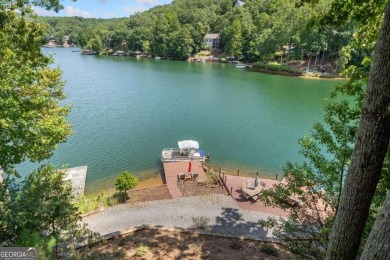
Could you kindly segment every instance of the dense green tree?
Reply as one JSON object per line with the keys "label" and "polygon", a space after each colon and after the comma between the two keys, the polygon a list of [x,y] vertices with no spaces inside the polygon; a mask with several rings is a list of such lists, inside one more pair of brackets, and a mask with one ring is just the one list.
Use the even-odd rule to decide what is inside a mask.
{"label": "dense green tree", "polygon": [[69,112],[69,107],[58,104],[65,98],[60,69],[49,67],[53,59],[41,53],[45,26],[38,23],[32,9],[33,5],[57,11],[62,7],[59,0],[11,1],[0,2],[0,78],[0,166],[8,176],[0,184],[0,240],[3,245],[12,246],[36,246],[41,249],[43,258],[53,258],[52,250],[54,246],[58,257],[59,249],[58,245],[65,242],[74,245],[76,237],[86,234],[84,229],[79,226],[79,214],[73,203],[73,193],[70,182],[64,180],[64,173],[48,165],[41,166],[38,170],[34,171],[21,182],[16,180],[15,176],[20,177],[15,170],[15,165],[27,160],[38,162],[49,158],[59,142],[65,142],[71,131],[66,118]]}
{"label": "dense green tree", "polygon": [[95,35],[93,38],[89,39],[87,43],[84,47],[87,49],[97,52],[101,52],[103,49],[103,42],[100,36],[99,35]]}
{"label": "dense green tree", "polygon": [[195,26],[188,25],[188,30],[190,31],[191,37],[193,41],[193,52],[197,53],[198,52],[204,47],[204,37],[209,31],[209,26],[208,26],[201,22],[199,22],[195,24]]}
{"label": "dense green tree", "polygon": [[66,242],[76,243],[77,239],[86,234],[86,230],[79,226],[80,215],[74,203],[74,196],[72,187],[70,181],[66,181],[64,172],[56,170],[53,166],[47,165],[43,165],[37,170],[28,175],[22,183],[22,185],[16,185],[14,181],[7,178],[0,186],[0,240],[8,246],[17,245],[26,245],[30,241],[35,245],[40,246],[47,252],[55,245],[58,252],[57,245]]}
{"label": "dense green tree", "polygon": [[145,54],[149,54],[151,49],[150,48],[150,44],[149,40],[146,40],[142,42],[142,46],[141,48]]}
{"label": "dense green tree", "polygon": [[58,43],[56,44],[61,44],[61,46],[64,42],[65,32],[63,30],[60,30],[56,31],[56,32],[54,36],[54,40]]}
{"label": "dense green tree", "polygon": [[234,20],[230,27],[227,28],[225,34],[224,32],[223,37],[225,45],[225,50],[229,56],[236,58],[240,58],[242,54],[242,41],[243,43],[242,36],[241,23],[239,19],[235,19],[237,20]]}
{"label": "dense green tree", "polygon": [[162,16],[161,15],[159,23],[156,24],[153,30],[153,38],[150,45],[151,51],[154,57],[155,56],[165,56],[166,54],[166,50],[168,42],[169,28],[168,22],[166,18]]}
{"label": "dense green tree", "polygon": [[[0,26],[0,82],[0,165],[6,173],[13,173],[15,165],[28,159],[32,161],[39,161],[49,158],[59,142],[64,142],[71,133],[70,126],[66,119],[70,108],[58,103],[66,97],[63,91],[63,83],[61,79],[61,71],[56,68],[50,68],[51,58],[41,53],[42,37],[44,33],[44,26],[33,21],[32,10],[27,1],[7,1],[0,3],[0,13],[1,17]],[[60,6],[58,1],[33,1],[38,5],[57,10]],[[15,12],[19,10],[20,16]]]}
{"label": "dense green tree", "polygon": [[346,66],[351,58],[351,50],[350,46],[344,46],[339,52],[339,57],[337,63],[339,72],[343,72],[346,67]]}
{"label": "dense green tree", "polygon": [[191,37],[189,30],[185,27],[183,27],[183,28],[177,31],[172,32],[169,36],[170,42],[169,42],[165,53],[169,57],[180,60],[186,59],[191,55],[193,48],[194,43]]}
{"label": "dense green tree", "polygon": [[[103,19],[72,17],[67,18],[59,17],[40,18],[43,22],[50,23],[50,32],[47,32],[47,39],[61,31],[71,35],[73,41],[85,48],[89,40],[94,39],[98,34],[103,41],[103,53],[110,53],[106,50],[142,50],[144,42],[149,42],[148,53],[154,56],[163,56],[174,59],[185,59],[186,55],[172,55],[172,49],[175,44],[173,38],[182,33],[184,26],[189,31],[193,42],[191,54],[198,52],[203,48],[203,36],[209,32],[222,34],[222,49],[229,55],[237,56],[248,61],[269,60],[275,59],[274,52],[280,53],[278,60],[287,61],[301,57],[302,49],[306,54],[304,58],[313,58],[311,65],[323,64],[327,61],[335,62],[338,58],[337,53],[348,44],[345,39],[350,39],[354,28],[348,21],[348,26],[340,26],[337,30],[333,28],[317,32],[318,26],[310,22],[313,18],[327,12],[330,7],[330,0],[320,0],[318,5],[303,4],[300,8],[294,8],[299,0],[292,1],[282,0],[270,1],[248,0],[242,7],[233,7],[233,0],[204,0],[200,1],[188,0],[175,1],[168,5],[158,6],[142,13],[138,13],[127,18]],[[282,45],[289,45],[291,51],[284,53]],[[177,52],[183,52],[182,48],[177,43]],[[106,38],[107,31],[112,34]],[[74,37],[75,32],[79,37]],[[356,65],[361,61],[357,60]],[[354,62],[354,57],[350,60]]]}

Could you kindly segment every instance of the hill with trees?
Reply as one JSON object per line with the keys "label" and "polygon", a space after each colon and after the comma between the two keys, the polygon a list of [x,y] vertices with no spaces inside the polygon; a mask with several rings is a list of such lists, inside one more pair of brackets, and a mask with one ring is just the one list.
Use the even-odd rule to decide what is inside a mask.
{"label": "hill with trees", "polygon": [[268,1],[258,0],[246,0],[243,6],[232,0],[176,0],[170,4],[155,7],[147,11],[135,14],[127,18],[105,19],[99,19],[75,17],[39,17],[40,21],[49,24],[45,39],[56,39],[61,42],[64,35],[68,35],[70,42],[103,54],[112,53],[117,50],[132,51],[141,51],[152,56],[159,56],[179,60],[184,60],[205,48],[204,43],[204,37],[206,33],[220,33],[222,45],[220,50],[212,50],[216,54],[223,52],[225,56],[249,62],[268,62],[272,60],[287,64],[291,60],[307,60],[314,68],[327,62],[333,62],[335,71],[342,71],[348,63],[359,64],[365,53],[364,49],[349,48],[356,28],[355,22],[349,21],[339,25],[331,25],[323,26],[320,31],[316,18],[325,14],[329,11],[332,0],[322,0],[316,5],[307,4],[297,0],[293,1],[283,0]]}

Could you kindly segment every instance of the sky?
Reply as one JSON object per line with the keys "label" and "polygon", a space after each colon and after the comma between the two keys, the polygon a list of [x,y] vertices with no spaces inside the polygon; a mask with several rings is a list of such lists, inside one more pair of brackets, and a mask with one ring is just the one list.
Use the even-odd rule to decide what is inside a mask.
{"label": "sky", "polygon": [[79,0],[76,2],[69,0],[65,0],[61,2],[65,8],[58,13],[51,11],[47,11],[41,8],[34,8],[36,13],[41,16],[80,16],[86,18],[107,18],[128,17],[133,14],[138,12],[142,12],[147,10],[153,7],[158,5],[169,4],[173,0]]}

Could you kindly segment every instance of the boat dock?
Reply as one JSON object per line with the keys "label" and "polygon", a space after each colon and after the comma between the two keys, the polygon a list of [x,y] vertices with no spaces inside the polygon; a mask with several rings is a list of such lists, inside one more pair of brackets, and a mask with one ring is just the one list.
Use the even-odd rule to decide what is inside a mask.
{"label": "boat dock", "polygon": [[[178,198],[182,197],[182,193],[177,185],[178,181],[178,177],[177,177],[179,173],[188,173],[189,163],[189,161],[184,161],[182,162],[171,162],[163,163],[165,178],[168,190],[172,198]],[[206,176],[204,172],[202,162],[198,161],[191,161],[191,172],[193,173],[197,173],[198,175],[198,180],[206,180]]]}
{"label": "boat dock", "polygon": [[71,181],[74,192],[75,199],[79,198],[80,196],[84,194],[85,186],[87,171],[87,166],[81,166],[79,167],[64,169],[64,171],[66,175],[65,179]]}

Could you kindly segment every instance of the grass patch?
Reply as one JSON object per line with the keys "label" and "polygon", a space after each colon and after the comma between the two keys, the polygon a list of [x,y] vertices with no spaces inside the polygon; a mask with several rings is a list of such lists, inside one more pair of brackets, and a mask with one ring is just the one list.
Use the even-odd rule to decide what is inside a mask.
{"label": "grass patch", "polygon": [[341,77],[336,74],[320,74],[319,77],[320,78],[332,79],[335,78],[339,78]]}
{"label": "grass patch", "polygon": [[149,251],[148,246],[143,244],[144,243],[141,243],[136,250],[136,251],[135,255],[140,257],[145,256],[148,252]]}
{"label": "grass patch", "polygon": [[85,214],[99,209],[100,208],[108,207],[111,206],[119,204],[121,201],[121,196],[117,193],[112,194],[108,194],[104,191],[102,191],[99,195],[83,196],[80,197],[76,205],[81,213],[81,214]]}
{"label": "grass patch", "polygon": [[196,55],[201,56],[207,56],[211,55],[211,51],[207,50],[203,50],[201,51]]}

